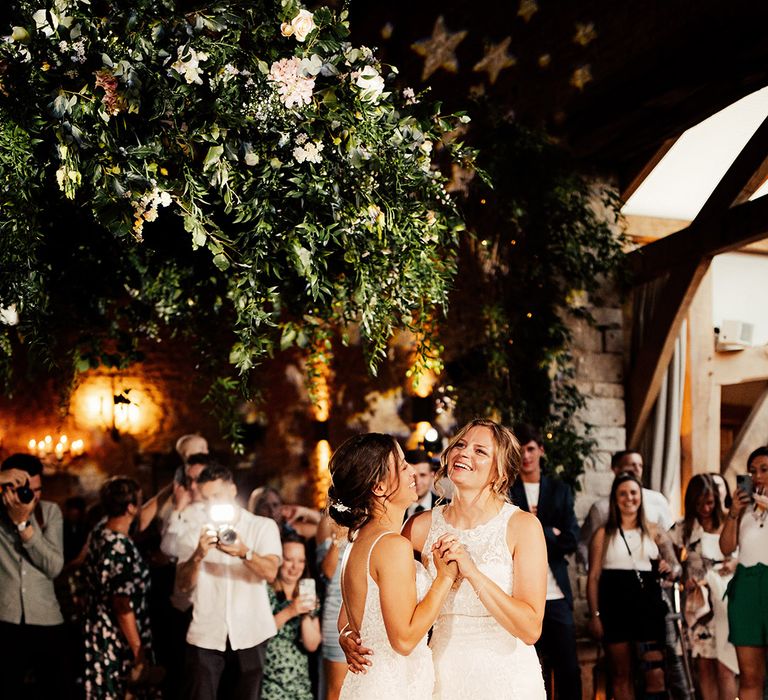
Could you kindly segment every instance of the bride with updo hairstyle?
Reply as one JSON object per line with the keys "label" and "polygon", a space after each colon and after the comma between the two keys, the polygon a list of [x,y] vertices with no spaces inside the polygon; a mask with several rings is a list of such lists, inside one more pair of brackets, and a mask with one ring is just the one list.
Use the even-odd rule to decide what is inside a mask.
{"label": "bride with updo hairstyle", "polygon": [[402,449],[390,435],[371,433],[349,438],[334,453],[330,465],[332,484],[329,490],[329,514],[334,521],[348,529],[351,542],[345,553],[341,571],[342,606],[339,617],[340,637],[353,637],[359,644],[361,637],[375,654],[376,663],[367,673],[347,674],[341,690],[340,700],[388,700],[395,697],[410,700],[432,700],[434,673],[427,635],[447,597],[457,575],[457,564],[448,562],[435,546],[430,555],[436,573],[433,581],[422,564],[414,560],[411,543],[399,533],[405,510],[417,500],[415,469],[405,461]]}

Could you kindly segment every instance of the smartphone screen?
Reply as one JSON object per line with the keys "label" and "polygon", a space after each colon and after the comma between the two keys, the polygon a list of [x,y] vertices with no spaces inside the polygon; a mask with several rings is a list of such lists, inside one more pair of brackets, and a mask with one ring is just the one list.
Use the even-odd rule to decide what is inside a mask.
{"label": "smartphone screen", "polygon": [[741,474],[736,476],[736,480],[737,488],[740,489],[746,493],[751,497],[752,496],[753,488],[752,477],[748,474]]}
{"label": "smartphone screen", "polygon": [[310,578],[306,578],[299,581],[299,595],[301,598],[305,598],[311,601],[314,601],[316,594],[315,580]]}

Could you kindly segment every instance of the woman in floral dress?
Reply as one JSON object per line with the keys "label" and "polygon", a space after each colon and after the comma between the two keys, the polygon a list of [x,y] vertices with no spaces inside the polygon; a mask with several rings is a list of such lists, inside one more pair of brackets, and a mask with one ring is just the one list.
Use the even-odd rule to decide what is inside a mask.
{"label": "woman in floral dress", "polygon": [[267,647],[261,696],[262,700],[313,700],[309,673],[308,654],[317,650],[321,641],[321,631],[318,617],[314,614],[317,607],[317,601],[313,594],[310,600],[299,595],[299,582],[306,568],[306,551],[304,541],[297,535],[291,535],[283,538],[283,561],[275,583],[268,590],[273,613],[278,631],[276,636],[270,639]]}
{"label": "woman in floral dress", "polygon": [[114,477],[106,482],[101,490],[101,501],[106,517],[91,533],[84,569],[84,580],[87,598],[84,620],[85,654],[85,693],[88,700],[124,700],[130,680],[139,681],[151,660],[151,635],[148,611],[149,570],[129,535],[130,525],[139,513],[141,496],[139,485],[132,478]]}

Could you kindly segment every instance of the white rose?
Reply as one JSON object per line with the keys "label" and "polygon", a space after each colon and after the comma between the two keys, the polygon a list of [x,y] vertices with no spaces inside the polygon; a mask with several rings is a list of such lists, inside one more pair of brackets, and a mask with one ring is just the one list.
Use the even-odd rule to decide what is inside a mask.
{"label": "white rose", "polygon": [[298,42],[304,42],[306,38],[316,27],[314,21],[313,14],[307,10],[301,10],[295,18],[291,22],[291,26],[293,30],[293,34]]}
{"label": "white rose", "polygon": [[372,102],[377,101],[384,89],[385,85],[384,80],[372,66],[366,66],[363,70],[355,74],[357,87],[361,89],[361,98],[366,101]]}
{"label": "white rose", "polygon": [[293,26],[289,23],[283,22],[281,25],[281,31],[282,35],[286,37],[290,37],[294,32]]}

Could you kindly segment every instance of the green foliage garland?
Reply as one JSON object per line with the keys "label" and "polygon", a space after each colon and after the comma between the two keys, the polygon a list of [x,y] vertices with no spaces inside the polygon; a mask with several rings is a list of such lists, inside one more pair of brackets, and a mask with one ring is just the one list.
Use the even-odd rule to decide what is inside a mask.
{"label": "green foliage garland", "polygon": [[[431,164],[432,148],[460,117],[447,118],[409,91],[388,92],[386,70],[368,48],[349,45],[346,16],[322,7],[311,14],[293,0],[218,0],[202,6],[175,0],[19,0],[12,4],[10,34],[0,42],[0,269],[0,308],[18,311],[19,327],[1,326],[0,349],[7,381],[11,356],[28,347],[49,365],[68,355],[77,370],[98,365],[121,366],[139,357],[139,340],[182,331],[197,339],[205,371],[217,372],[228,358],[240,379],[226,371],[215,381],[211,400],[224,409],[237,386],[246,390],[252,369],[276,348],[323,346],[332,329],[358,323],[371,368],[381,359],[394,327],[418,329],[434,308],[444,306],[455,267],[455,249],[460,221],[444,189],[444,179]],[[469,161],[472,154],[453,144],[448,157]]]}

